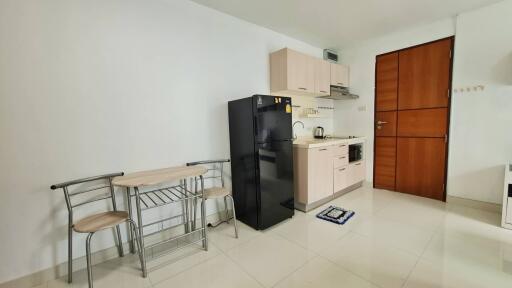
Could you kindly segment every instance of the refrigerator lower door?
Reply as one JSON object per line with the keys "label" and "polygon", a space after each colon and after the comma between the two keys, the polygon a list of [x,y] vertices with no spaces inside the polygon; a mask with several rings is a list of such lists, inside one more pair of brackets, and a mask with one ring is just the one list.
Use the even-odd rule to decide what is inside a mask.
{"label": "refrigerator lower door", "polygon": [[257,144],[258,154],[258,163],[259,181],[258,186],[259,194],[259,229],[266,229],[288,218],[291,218],[294,214],[293,165],[293,158],[292,141],[280,141],[267,143]]}

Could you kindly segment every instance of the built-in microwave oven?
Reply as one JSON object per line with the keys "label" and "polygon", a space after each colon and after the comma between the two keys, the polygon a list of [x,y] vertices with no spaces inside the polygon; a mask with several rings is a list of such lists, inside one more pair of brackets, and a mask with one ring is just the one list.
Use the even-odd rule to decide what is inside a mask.
{"label": "built-in microwave oven", "polygon": [[357,143],[355,144],[350,144],[349,147],[349,163],[355,162],[359,161],[363,159],[363,144],[361,143]]}

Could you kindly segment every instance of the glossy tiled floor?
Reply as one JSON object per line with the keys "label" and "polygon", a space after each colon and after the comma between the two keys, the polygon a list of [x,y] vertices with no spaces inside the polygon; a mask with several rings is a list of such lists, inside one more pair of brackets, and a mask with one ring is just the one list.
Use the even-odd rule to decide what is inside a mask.
{"label": "glossy tiled floor", "polygon": [[[210,248],[207,253],[194,247],[155,261],[152,265],[160,265],[159,269],[152,271],[147,279],[141,278],[136,257],[131,255],[94,266],[95,287],[223,287],[390,287],[512,287],[512,232],[498,227],[500,218],[498,214],[407,195],[364,187],[336,199],[331,203],[356,211],[356,216],[345,225],[340,226],[314,218],[319,209],[306,214],[299,212],[291,219],[263,232],[259,232],[240,224],[240,239],[234,239],[232,226],[222,225],[210,231]],[[85,271],[78,271],[72,287],[87,287]],[[43,287],[70,287],[63,278],[46,283]]]}

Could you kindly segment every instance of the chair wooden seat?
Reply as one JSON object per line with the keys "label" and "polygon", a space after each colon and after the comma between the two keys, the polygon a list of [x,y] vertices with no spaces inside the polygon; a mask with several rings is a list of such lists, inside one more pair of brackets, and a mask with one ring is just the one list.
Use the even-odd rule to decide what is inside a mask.
{"label": "chair wooden seat", "polygon": [[205,198],[208,199],[219,198],[227,196],[231,194],[230,190],[224,187],[210,187],[212,188],[208,188],[204,189]]}
{"label": "chair wooden seat", "polygon": [[117,225],[125,222],[129,217],[128,212],[124,211],[110,211],[96,214],[84,218],[75,223],[73,227],[76,232],[83,233],[91,233],[99,231],[104,229],[111,228]]}

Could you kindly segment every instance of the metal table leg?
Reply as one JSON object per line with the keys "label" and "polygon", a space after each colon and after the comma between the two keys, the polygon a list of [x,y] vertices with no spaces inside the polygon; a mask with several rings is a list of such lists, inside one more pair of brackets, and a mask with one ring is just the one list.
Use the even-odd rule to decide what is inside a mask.
{"label": "metal table leg", "polygon": [[140,202],[140,196],[139,191],[137,186],[133,189],[135,190],[136,204],[137,214],[138,220],[139,238],[140,248],[140,252],[142,256],[142,267],[143,277],[145,278],[147,277],[146,262],[145,253],[144,236],[143,229],[142,214]]}
{"label": "metal table leg", "polygon": [[[189,201],[186,199],[185,199],[184,204],[185,222],[185,232],[188,233],[190,232],[189,219]],[[187,185],[187,180],[186,178],[182,180],[184,193],[186,198],[188,198]]]}
{"label": "metal table leg", "polygon": [[207,235],[206,216],[205,205],[206,201],[204,193],[204,179],[202,175],[200,175],[201,189],[201,195],[202,199],[201,206],[201,212],[203,236],[203,247],[207,252],[208,250],[208,242]]}
{"label": "metal table leg", "polygon": [[[131,253],[134,254],[135,254],[135,247],[134,240],[135,242],[133,231],[133,229],[130,229],[129,225],[128,228],[128,234],[129,248]],[[130,220],[134,221],[133,220],[132,210],[131,197],[130,189],[128,186],[127,189],[126,193],[127,197],[127,208],[129,215]]]}

